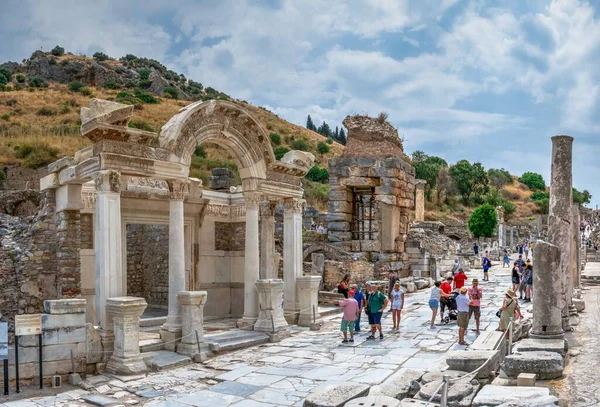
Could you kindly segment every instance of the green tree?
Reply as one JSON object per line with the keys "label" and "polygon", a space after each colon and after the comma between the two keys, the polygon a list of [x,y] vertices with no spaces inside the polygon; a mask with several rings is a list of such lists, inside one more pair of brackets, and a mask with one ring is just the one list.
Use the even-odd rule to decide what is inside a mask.
{"label": "green tree", "polygon": [[451,167],[450,168],[450,174],[458,192],[462,198],[463,204],[468,205],[473,196],[480,196],[488,191],[488,181],[487,174],[480,163],[475,163],[472,165],[466,160],[461,160]]}
{"label": "green tree", "polygon": [[511,175],[508,171],[503,168],[499,169],[489,169],[487,173],[488,174],[489,182],[491,185],[497,188],[501,188],[505,185],[513,183],[513,179]]}
{"label": "green tree", "polygon": [[342,144],[345,145],[346,143],[346,133],[344,129],[342,127],[340,130],[339,137],[338,141]]}
{"label": "green tree", "polygon": [[415,178],[427,181],[425,188],[425,194],[428,200],[431,200],[431,193],[436,188],[437,178],[440,169],[448,166],[447,162],[443,159],[439,157],[426,155],[424,152],[417,150],[412,155],[413,166],[415,167]]}
{"label": "green tree", "polygon": [[537,201],[535,201],[536,205],[539,207],[541,215],[542,214],[548,214],[549,212],[549,199],[545,198]]}
{"label": "green tree", "polygon": [[269,136],[271,141],[274,146],[279,146],[281,143],[281,137],[279,134],[275,133],[270,133],[270,135]]}
{"label": "green tree", "polygon": [[163,91],[164,94],[174,99],[177,99],[178,97],[178,90],[174,87],[165,87]]}
{"label": "green tree", "polygon": [[77,81],[73,81],[68,83],[68,89],[73,92],[78,92],[79,90],[85,86],[82,82]]}
{"label": "green tree", "polygon": [[55,56],[60,56],[64,55],[65,51],[65,49],[64,48],[57,45],[51,50],[51,54]]}
{"label": "green tree", "polygon": [[531,194],[530,198],[535,202],[535,201],[539,201],[545,199],[549,199],[549,192],[535,191]]}
{"label": "green tree", "polygon": [[530,172],[526,172],[518,179],[521,183],[525,184],[529,189],[534,190],[539,190],[544,191],[546,188],[546,184],[541,174]]}
{"label": "green tree", "polygon": [[97,52],[93,54],[93,58],[99,61],[104,61],[109,59],[108,55],[104,54],[106,53],[99,52]]}
{"label": "green tree", "polygon": [[475,238],[484,237],[489,237],[493,236],[498,222],[494,207],[488,204],[484,204],[474,210],[468,222],[469,229]]}
{"label": "green tree", "polygon": [[306,128],[308,129],[316,132],[317,130],[316,126],[314,124],[310,115],[308,115],[307,119]]}
{"label": "green tree", "polygon": [[575,188],[573,188],[573,203],[577,203],[581,205],[589,204],[591,200],[592,195],[588,192],[590,191],[585,190],[581,192],[579,191]]}
{"label": "green tree", "polygon": [[326,137],[331,137],[334,135],[333,134],[329,125],[324,120],[323,123],[317,130],[318,133]]}
{"label": "green tree", "polygon": [[284,146],[279,146],[274,149],[274,153],[275,157],[277,160],[281,160],[281,159],[286,153],[290,151],[290,149]]}
{"label": "green tree", "polygon": [[306,175],[305,178],[311,181],[324,183],[328,182],[329,176],[328,172],[326,168],[321,168],[315,165],[309,171]]}
{"label": "green tree", "polygon": [[325,143],[320,141],[317,144],[317,149],[318,153],[323,154],[325,154],[329,152],[330,151],[330,147]]}

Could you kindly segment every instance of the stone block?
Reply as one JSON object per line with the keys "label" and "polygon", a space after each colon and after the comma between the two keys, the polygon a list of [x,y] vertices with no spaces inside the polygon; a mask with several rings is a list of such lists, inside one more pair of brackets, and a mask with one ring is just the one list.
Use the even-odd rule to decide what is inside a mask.
{"label": "stone block", "polygon": [[556,406],[557,398],[550,395],[549,389],[544,387],[522,387],[508,386],[486,385],[479,392],[474,399],[472,405],[474,407],[492,407],[509,405],[512,407],[545,407]]}
{"label": "stone block", "polygon": [[439,407],[439,404],[426,402],[426,401],[415,399],[402,399],[400,403],[400,407]]}
{"label": "stone block", "polygon": [[352,238],[352,233],[350,232],[332,231],[328,231],[328,240],[331,242],[335,242],[350,241]]}
{"label": "stone block", "polygon": [[392,187],[390,186],[380,186],[375,188],[375,194],[382,195],[387,195],[400,196],[402,191],[401,189]]}
{"label": "stone block", "polygon": [[506,356],[502,364],[502,369],[507,376],[513,378],[517,377],[521,373],[535,373],[540,380],[556,379],[561,377],[564,369],[564,361],[560,354],[555,352],[537,351],[531,352],[521,352]]}
{"label": "stone block", "polygon": [[521,352],[542,351],[551,352],[555,352],[559,354],[564,358],[566,354],[567,348],[567,344],[566,340],[562,339],[546,339],[528,338],[522,340],[518,342],[516,348],[516,352],[520,353]]}
{"label": "stone block", "polygon": [[42,314],[42,330],[49,330],[59,328],[66,328],[85,327],[86,321],[86,317],[85,313],[80,313],[76,314],[60,314],[56,315],[50,314]]}
{"label": "stone block", "polygon": [[379,185],[379,178],[374,178],[366,177],[354,177],[342,178],[339,184],[351,187],[375,187]]}
{"label": "stone block", "polygon": [[448,352],[446,359],[449,369],[467,372],[472,372],[481,366],[486,362],[486,367],[480,370],[478,377],[483,378],[487,377],[493,371],[497,371],[500,363],[500,355],[499,351],[482,351],[469,350],[465,351],[454,351]]}
{"label": "stone block", "polygon": [[340,383],[327,386],[322,390],[308,395],[304,401],[303,407],[341,407],[351,400],[359,397],[366,396],[369,391],[369,386],[365,384],[351,383]]}
{"label": "stone block", "polygon": [[[450,382],[447,400],[450,407],[462,405],[468,406],[470,405],[469,401],[475,396],[478,385],[474,385],[467,381],[460,381],[456,382]],[[438,390],[443,381],[439,380],[437,381],[433,381],[422,386],[416,397],[422,400],[428,400],[432,399],[433,402],[441,402],[441,392]]]}
{"label": "stone block", "polygon": [[325,220],[328,222],[339,222],[337,221],[346,222],[351,222],[352,220],[352,214],[346,213],[329,213],[325,216]]}
{"label": "stone block", "polygon": [[495,349],[499,348],[500,343],[504,340],[505,333],[497,331],[482,331],[480,335],[476,339],[469,347],[469,350],[486,351],[492,351]]}
{"label": "stone block", "polygon": [[346,213],[351,214],[352,212],[352,203],[347,201],[329,201],[328,204],[328,212],[331,213]]}
{"label": "stone block", "polygon": [[56,315],[67,314],[78,314],[86,312],[86,299],[61,299],[57,300],[44,300],[44,309],[45,313],[50,314]]}
{"label": "stone block", "polygon": [[576,309],[578,313],[579,313],[585,310],[585,303],[582,299],[574,298],[573,297],[572,302]]}
{"label": "stone block", "polygon": [[345,232],[350,231],[351,226],[349,222],[331,222],[331,220],[328,224],[328,231],[340,231]]}
{"label": "stone block", "polygon": [[387,378],[385,381],[370,388],[369,395],[382,396],[388,396],[400,400],[409,397],[409,392],[413,381],[419,381],[423,375],[424,371],[406,368],[402,368]]}
{"label": "stone block", "polygon": [[518,375],[517,380],[517,386],[524,386],[535,387],[536,381],[536,374],[530,373],[522,373]]}
{"label": "stone block", "polygon": [[357,398],[346,403],[345,407],[362,407],[366,406],[375,407],[400,407],[400,400],[391,397],[385,396],[378,396],[368,395],[370,396]]}
{"label": "stone block", "polygon": [[[86,342],[87,338],[87,331],[85,327],[79,327],[77,328],[60,328],[47,330],[43,330],[42,335],[42,341],[44,345],[73,344],[75,343]],[[19,345],[22,347],[38,347],[38,336],[29,335],[20,338]]]}

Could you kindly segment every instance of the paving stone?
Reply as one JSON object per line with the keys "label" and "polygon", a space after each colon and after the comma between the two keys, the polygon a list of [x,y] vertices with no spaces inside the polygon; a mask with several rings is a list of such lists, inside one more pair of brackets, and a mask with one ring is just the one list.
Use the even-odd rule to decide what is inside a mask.
{"label": "paving stone", "polygon": [[263,388],[262,387],[250,384],[230,381],[224,381],[210,388],[210,391],[219,393],[232,395],[236,396],[245,397]]}
{"label": "paving stone", "polygon": [[402,368],[387,378],[385,381],[378,385],[372,386],[369,392],[369,395],[382,395],[392,397],[399,400],[409,397],[409,393],[413,381],[419,381],[423,375],[425,371],[414,369]]}
{"label": "paving stone", "polygon": [[[470,406],[470,401],[475,395],[478,385],[473,385],[467,382],[460,381],[458,382],[451,382],[448,391],[448,407],[457,407],[462,403],[467,406]],[[443,381],[433,381],[422,386],[416,397],[424,400],[428,400],[433,396],[432,402],[441,402],[441,390],[438,390]],[[469,404],[464,402],[469,401]]]}
{"label": "paving stone", "polygon": [[520,340],[516,346],[516,352],[542,351],[555,352],[560,354],[564,359],[566,352],[567,348],[566,339],[543,339],[527,338],[527,339]]}
{"label": "paving stone", "polygon": [[99,395],[88,395],[82,397],[85,401],[93,405],[100,406],[100,407],[111,406],[118,404],[120,402],[116,399],[103,396]]}
{"label": "paving stone", "polygon": [[370,395],[366,397],[362,397],[354,399],[345,404],[345,407],[400,407],[400,400],[391,397],[385,396],[372,396]]}
{"label": "paving stone", "polygon": [[204,407],[208,406],[213,407],[227,407],[234,403],[242,401],[242,397],[233,395],[214,392],[208,390],[204,390],[199,392],[185,395],[169,400],[188,406]]}
{"label": "paving stone", "polygon": [[485,385],[479,392],[474,399],[472,405],[474,407],[492,407],[510,405],[510,407],[552,407],[556,406],[557,398],[550,395],[549,389],[544,387],[523,387],[507,386]]}
{"label": "paving stone", "polygon": [[310,394],[304,401],[303,407],[343,407],[348,401],[358,397],[365,396],[369,390],[369,386],[365,384],[343,383],[328,385],[326,388],[318,392]]}

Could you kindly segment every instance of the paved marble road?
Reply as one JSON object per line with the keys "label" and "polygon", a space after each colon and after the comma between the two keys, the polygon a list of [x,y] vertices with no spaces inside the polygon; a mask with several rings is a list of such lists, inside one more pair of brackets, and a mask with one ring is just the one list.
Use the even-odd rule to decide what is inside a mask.
{"label": "paved marble road", "polygon": [[[203,365],[194,365],[148,375],[127,382],[103,376],[91,378],[94,386],[90,391],[78,390],[49,398],[24,400],[5,404],[12,407],[30,407],[56,405],[75,406],[88,404],[84,399],[91,394],[101,398],[96,403],[119,401],[123,405],[143,404],[149,406],[233,406],[238,407],[301,406],[304,398],[311,392],[317,391],[332,382],[354,382],[372,385],[379,384],[400,368],[413,368],[425,371],[445,369],[445,353],[450,350],[460,350],[466,347],[457,344],[457,328],[455,320],[447,325],[438,323],[432,330],[429,326],[431,311],[428,305],[429,289],[407,295],[400,331],[391,331],[392,320],[391,313],[385,313],[382,324],[385,336],[383,340],[366,340],[367,332],[363,329],[353,344],[341,344],[340,315],[327,317],[320,332],[294,327],[291,337],[276,343],[262,345],[225,354],[211,359]],[[510,270],[499,263],[492,268],[489,282],[480,282],[483,290],[481,330],[495,330],[498,322],[495,314],[503,299],[503,292],[510,287]],[[476,338],[473,319],[466,338],[470,343]],[[474,270],[468,276],[482,278],[482,270]],[[531,304],[522,304],[525,314],[529,315]]]}

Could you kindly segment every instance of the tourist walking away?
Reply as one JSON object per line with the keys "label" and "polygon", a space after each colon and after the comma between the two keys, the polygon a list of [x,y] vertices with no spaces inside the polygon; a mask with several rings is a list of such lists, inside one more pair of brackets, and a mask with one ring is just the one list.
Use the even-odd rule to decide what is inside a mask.
{"label": "tourist walking away", "polygon": [[439,304],[440,306],[440,313],[441,323],[445,322],[444,321],[444,312],[448,304],[448,299],[452,293],[453,287],[452,288],[454,277],[448,276],[445,281],[441,283],[440,288],[441,291]]}
{"label": "tourist walking away", "polygon": [[480,308],[481,306],[482,290],[478,284],[478,279],[473,279],[472,286],[468,289],[467,294],[470,301],[469,309],[468,314],[468,320],[470,321],[472,315],[474,315],[476,324],[476,334],[479,335],[480,331],[480,320],[481,312]]}
{"label": "tourist walking away", "polygon": [[521,278],[521,274],[519,266],[517,262],[515,261],[513,265],[512,272],[512,279],[511,277],[512,283],[512,288],[515,293],[519,290]]}
{"label": "tourist walking away", "polygon": [[454,288],[458,290],[464,286],[466,281],[468,278],[461,267],[458,271],[457,273],[454,277]]}
{"label": "tourist walking away", "polygon": [[521,258],[524,253],[522,252],[524,252],[523,245],[519,245],[518,250],[518,252],[520,256]]}
{"label": "tourist walking away", "polygon": [[[341,330],[343,337],[342,343],[354,342],[354,335],[355,321],[360,311],[358,305],[357,301],[353,298],[348,298],[339,301],[339,305],[343,308],[343,315],[341,323]],[[348,330],[350,333],[350,340],[348,340],[347,334]]]}
{"label": "tourist walking away", "polygon": [[391,298],[392,306],[391,304],[393,323],[393,330],[400,330],[401,314],[404,303],[404,298],[405,294],[401,287],[400,282],[396,281],[393,289],[391,293]]}
{"label": "tourist walking away", "polygon": [[515,294],[513,290],[507,290],[505,293],[505,297],[502,306],[499,310],[499,315],[500,319],[499,324],[498,331],[506,332],[508,328],[510,322],[510,318],[513,317],[522,318],[522,314],[521,314]]}
{"label": "tourist walking away", "polygon": [[475,242],[473,248],[473,249],[475,256],[479,256],[479,247],[477,242]]}
{"label": "tourist walking away", "polygon": [[459,333],[458,331],[460,345],[468,345],[465,339],[465,334],[468,327],[469,319],[468,317],[469,313],[469,309],[470,301],[466,294],[468,290],[465,286],[460,289],[460,294],[456,298],[457,307],[458,315],[458,321]]}
{"label": "tourist walking away", "polygon": [[528,259],[529,257],[529,244],[527,241],[524,245],[523,251],[524,249],[525,258]]}
{"label": "tourist walking away", "polygon": [[346,298],[348,298],[349,294],[349,289],[350,275],[346,274],[341,281],[338,286],[338,293],[341,293]]}
{"label": "tourist walking away", "polygon": [[355,323],[355,329],[354,327],[355,332],[360,332],[360,327],[361,313],[365,303],[365,297],[360,288],[357,284],[353,284],[352,287],[354,291],[354,295],[353,297],[357,302],[359,310]]}
{"label": "tourist walking away", "polygon": [[[397,274],[391,271],[390,272],[388,278],[389,279],[388,290],[388,297],[390,300],[391,303],[392,301],[392,292],[394,288],[395,284],[398,280]],[[389,311],[387,312],[392,312],[392,307],[391,305]]]}
{"label": "tourist walking away", "polygon": [[503,268],[508,267],[510,267],[510,258],[508,253],[505,249],[504,253],[503,262]]}
{"label": "tourist walking away", "polygon": [[381,324],[381,320],[382,314],[384,310],[387,306],[389,301],[385,294],[383,294],[383,286],[380,286],[379,289],[373,284],[371,287],[367,305],[372,319],[371,331],[371,335],[366,339],[370,340],[375,339],[376,331],[379,331],[379,338],[382,339],[384,338],[382,331]]}
{"label": "tourist walking away", "polygon": [[432,311],[432,315],[430,325],[430,329],[433,329],[440,302],[441,294],[441,290],[440,288],[441,284],[438,280],[434,283],[434,287],[432,287],[431,293],[429,301],[429,305]]}
{"label": "tourist walking away", "polygon": [[458,259],[455,259],[454,262],[453,267],[452,265],[451,272],[452,276],[453,276],[457,273],[460,268],[460,265]]}
{"label": "tourist walking away", "polygon": [[484,257],[489,259],[489,252],[486,250],[483,256]]}
{"label": "tourist walking away", "polygon": [[483,273],[484,275],[483,280],[485,281],[489,281],[488,272],[489,270],[492,266],[491,262],[488,257],[484,257],[482,260]]}
{"label": "tourist walking away", "polygon": [[528,261],[523,274],[523,281],[525,288],[525,297],[524,302],[531,302],[531,295],[533,280],[533,268],[532,264]]}

